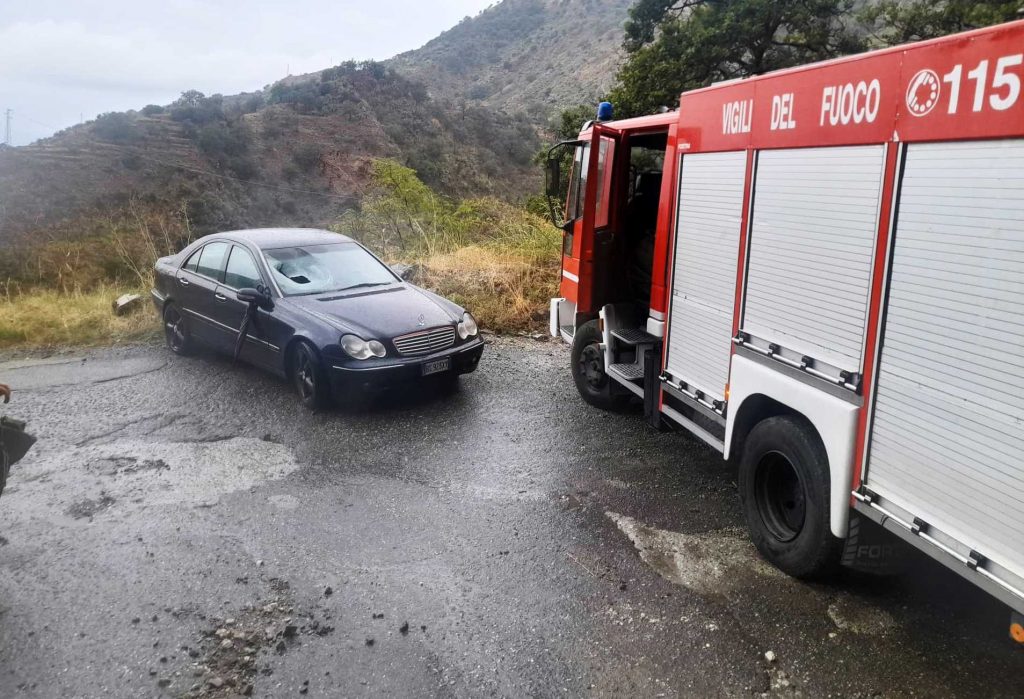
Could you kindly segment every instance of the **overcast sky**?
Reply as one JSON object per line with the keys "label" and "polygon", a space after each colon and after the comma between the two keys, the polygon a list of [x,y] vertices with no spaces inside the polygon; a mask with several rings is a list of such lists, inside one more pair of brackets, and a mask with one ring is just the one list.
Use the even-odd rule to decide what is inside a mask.
{"label": "overcast sky", "polygon": [[495,0],[26,0],[22,2],[0,2],[0,142],[3,138],[3,109],[13,109],[12,145],[23,145],[103,112],[136,109],[151,103],[166,105],[187,89],[226,94],[259,89],[289,73],[299,74],[325,68],[349,59],[383,59],[420,46],[467,15],[475,15]]}

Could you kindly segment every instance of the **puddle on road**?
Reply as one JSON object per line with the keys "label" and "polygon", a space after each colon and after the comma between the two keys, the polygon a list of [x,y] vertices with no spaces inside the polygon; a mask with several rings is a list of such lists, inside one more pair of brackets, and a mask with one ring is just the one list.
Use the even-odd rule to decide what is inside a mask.
{"label": "puddle on road", "polygon": [[641,559],[667,580],[701,594],[716,594],[725,595],[748,585],[750,574],[781,580],[787,580],[785,575],[762,560],[744,533],[737,530],[727,530],[691,535],[657,529],[643,524],[627,516],[609,511],[605,513],[632,542],[639,552]]}
{"label": "puddle on road", "polygon": [[495,487],[471,483],[469,484],[462,484],[449,488],[451,491],[463,494],[474,499],[489,501],[546,501],[549,497],[543,490],[535,489],[523,489],[514,485],[507,487]]}
{"label": "puddle on road", "polygon": [[11,492],[5,494],[5,509],[30,517],[41,506],[47,506],[73,518],[92,517],[145,506],[178,504],[211,507],[225,494],[242,490],[286,476],[299,466],[290,450],[285,446],[253,438],[238,437],[214,442],[152,442],[129,440],[52,452],[37,460],[28,461],[12,475]]}
{"label": "puddle on road", "polygon": [[897,624],[892,614],[885,610],[848,595],[839,595],[828,607],[828,616],[838,629],[862,635],[882,635],[897,628]]}
{"label": "puddle on road", "polygon": [[270,503],[279,509],[286,510],[293,510],[297,509],[300,503],[297,497],[285,494],[283,495],[273,495],[267,498]]}
{"label": "puddle on road", "polygon": [[[0,373],[6,376],[12,386],[16,386],[18,391],[31,392],[63,386],[100,383],[137,376],[162,369],[168,363],[166,357],[154,355],[110,358],[66,357],[43,359],[28,359],[0,362]],[[83,366],[89,370],[83,372]]]}
{"label": "puddle on road", "polygon": [[[766,582],[801,585],[762,559],[743,530],[727,530],[691,535],[657,529],[624,515],[608,511],[606,514],[631,541],[639,552],[640,558],[666,580],[703,595],[718,595],[735,600],[735,593]],[[827,616],[837,629],[859,635],[880,636],[896,629],[899,625],[892,613],[867,600],[838,588],[831,590],[824,596],[810,588],[804,588],[805,593],[827,604]]]}

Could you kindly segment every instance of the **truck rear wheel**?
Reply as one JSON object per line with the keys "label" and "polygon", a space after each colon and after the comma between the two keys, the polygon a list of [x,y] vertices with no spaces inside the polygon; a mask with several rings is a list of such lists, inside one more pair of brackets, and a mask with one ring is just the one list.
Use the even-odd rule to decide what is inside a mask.
{"label": "truck rear wheel", "polygon": [[768,418],[755,426],[746,439],[739,470],[739,489],[745,517],[755,546],[768,561],[789,575],[800,578],[818,578],[827,576],[838,569],[844,542],[832,534],[830,524],[830,477],[826,452],[818,435],[803,418],[788,415]]}
{"label": "truck rear wheel", "polygon": [[603,339],[596,320],[592,320],[577,328],[573,340],[571,352],[571,367],[574,381],[581,396],[588,404],[606,410],[621,410],[627,403],[630,396],[619,389],[605,371],[604,355],[600,346]]}

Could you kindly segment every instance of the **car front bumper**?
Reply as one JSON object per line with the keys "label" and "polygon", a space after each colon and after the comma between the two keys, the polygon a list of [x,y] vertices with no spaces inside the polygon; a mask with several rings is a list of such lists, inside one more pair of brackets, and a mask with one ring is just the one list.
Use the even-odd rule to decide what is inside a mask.
{"label": "car front bumper", "polygon": [[[475,340],[428,355],[411,358],[403,358],[387,363],[376,364],[364,367],[331,363],[329,370],[332,389],[336,394],[357,390],[381,390],[436,377],[455,376],[472,372],[476,369],[483,351],[484,343],[480,337]],[[424,364],[446,358],[451,357],[451,369],[424,377],[422,373]]]}

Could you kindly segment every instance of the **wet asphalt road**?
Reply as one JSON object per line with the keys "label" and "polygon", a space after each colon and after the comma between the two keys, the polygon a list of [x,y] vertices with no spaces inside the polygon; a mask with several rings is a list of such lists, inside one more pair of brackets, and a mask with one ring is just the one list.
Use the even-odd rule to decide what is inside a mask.
{"label": "wet asphalt road", "polygon": [[281,382],[215,356],[181,359],[156,346],[91,351],[56,358],[0,361],[0,375],[17,389],[7,413],[30,421],[41,442],[14,471],[0,507],[0,697],[299,696],[1019,696],[1024,654],[1006,640],[1007,611],[924,557],[913,560],[913,573],[885,581],[849,575],[837,585],[810,585],[785,578],[759,561],[745,537],[732,473],[710,449],[680,433],[658,435],[634,415],[607,415],[579,401],[566,370],[568,350],[557,344],[503,340],[487,348],[481,368],[453,396],[403,395],[363,412],[306,413]]}

